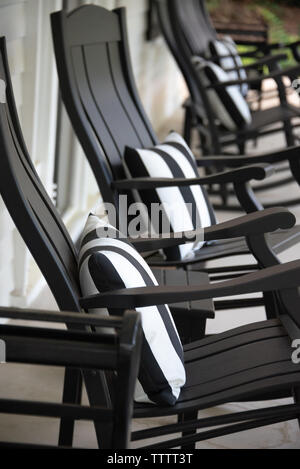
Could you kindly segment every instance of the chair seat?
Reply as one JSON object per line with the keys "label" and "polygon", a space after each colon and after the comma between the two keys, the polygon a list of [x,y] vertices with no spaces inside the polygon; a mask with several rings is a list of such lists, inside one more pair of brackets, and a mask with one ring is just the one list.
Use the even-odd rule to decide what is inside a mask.
{"label": "chair seat", "polygon": [[[246,135],[246,139],[255,138],[259,135],[263,135],[264,131],[269,127],[274,126],[274,124],[281,124],[282,122],[286,122],[294,118],[300,117],[300,108],[289,104],[272,107],[268,109],[265,109],[252,112],[252,122],[244,129],[239,130],[235,133],[244,139]],[[232,132],[224,129],[220,127],[220,133],[221,141],[225,144],[232,143]],[[278,130],[282,129],[282,125],[273,127]]]}
{"label": "chair seat", "polygon": [[293,350],[291,346],[291,341],[279,319],[275,319],[245,326],[192,343],[184,347],[187,382],[181,393],[178,403],[173,407],[156,407],[148,405],[135,404],[135,417],[142,417],[170,415],[179,412],[197,408],[198,410],[230,402],[253,399],[263,395],[266,400],[271,395],[280,398],[292,395],[292,388],[299,382],[300,374],[300,366],[293,363],[291,357]]}
{"label": "chair seat", "polygon": [[291,119],[294,117],[300,117],[300,109],[296,107],[291,105],[285,106],[276,106],[269,109],[264,109],[261,111],[255,111],[252,115],[252,123],[250,126],[250,130],[257,130],[268,125],[272,125],[273,124]]}
{"label": "chair seat", "polygon": [[277,106],[267,109],[253,112],[252,117],[252,122],[247,130],[252,131],[256,131],[266,126],[274,124],[278,122],[286,121],[292,118],[296,117],[300,117],[300,109],[294,106],[290,105],[284,106]]}
{"label": "chair seat", "polygon": [[[195,253],[195,255],[193,259],[178,261],[165,261],[158,253],[147,258],[147,262],[153,267],[164,267],[169,266],[184,267],[190,264],[192,269],[196,269],[198,263],[200,263],[227,256],[248,254],[249,250],[245,238],[237,238],[235,239],[216,241],[208,244]],[[279,230],[276,232],[269,234],[270,244],[276,254],[279,254],[290,247],[296,244],[296,242],[300,242],[300,225],[297,225],[288,230]]]}
{"label": "chair seat", "polygon": [[[169,286],[198,285],[209,285],[210,282],[208,274],[202,272],[198,272],[186,271],[182,269],[168,269],[154,268],[153,272],[158,282],[162,286]],[[208,299],[204,300],[200,300],[179,303],[173,304],[169,304],[170,307],[183,308],[190,310],[200,310],[204,311],[211,312],[211,318],[215,317],[214,316],[214,305],[212,299]]]}

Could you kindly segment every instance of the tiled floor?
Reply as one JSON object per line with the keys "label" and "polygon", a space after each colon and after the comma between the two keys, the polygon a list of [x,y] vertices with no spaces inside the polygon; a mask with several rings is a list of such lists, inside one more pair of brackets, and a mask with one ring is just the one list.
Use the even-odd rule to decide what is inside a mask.
{"label": "tiled floor", "polygon": [[[48,399],[59,402],[61,398],[63,373],[60,369],[27,366],[7,365],[1,365],[0,372],[0,397],[6,396],[41,400]],[[220,438],[198,444],[198,448],[213,448],[218,449],[229,448],[233,449],[244,448],[300,449],[300,433],[296,421],[285,423]],[[58,425],[56,421],[26,417],[21,419],[17,417],[0,415],[0,440],[12,441],[17,440],[26,442],[31,441],[42,443],[56,444]],[[215,320],[209,322],[209,332],[216,333],[243,324],[263,319],[264,317],[263,311],[259,308],[250,311],[218,312]],[[75,445],[89,447],[96,447],[96,442],[92,424],[82,422],[76,425],[76,432]],[[225,412],[252,409],[257,405],[250,403],[237,403],[210,409],[200,414],[204,417],[219,414]],[[280,200],[288,196],[296,196],[300,195],[299,188],[295,183],[290,186],[275,190],[272,194],[268,194],[262,201],[272,202],[276,194],[276,199]],[[259,152],[268,151],[279,148],[284,144],[280,136],[273,136],[263,140],[259,146]],[[49,292],[45,291],[36,302],[35,307],[44,308],[55,308],[55,303]],[[181,130],[181,114],[180,110],[162,131],[162,135],[171,128]],[[282,255],[280,260],[285,261],[300,258],[299,244]],[[134,423],[134,429],[140,429],[154,425],[154,420],[142,420]],[[237,217],[236,213],[220,212],[218,216],[219,221]],[[293,207],[292,209],[300,223],[300,207]],[[232,264],[233,259],[221,260],[222,264]],[[235,258],[233,262],[241,262],[241,258]],[[156,419],[156,425],[162,420]]]}

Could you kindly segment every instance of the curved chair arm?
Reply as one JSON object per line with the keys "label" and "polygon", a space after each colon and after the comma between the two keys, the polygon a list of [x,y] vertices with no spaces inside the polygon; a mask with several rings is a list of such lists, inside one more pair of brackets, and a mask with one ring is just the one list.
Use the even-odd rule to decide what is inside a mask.
{"label": "curved chair arm", "polygon": [[260,163],[268,163],[273,164],[284,161],[294,159],[300,159],[300,145],[296,146],[290,147],[289,148],[275,152],[266,153],[261,155],[245,156],[228,156],[220,155],[222,156],[201,157],[196,160],[199,167],[205,167],[214,166],[218,164],[222,166],[235,167]]}
{"label": "curved chair arm", "polygon": [[232,280],[209,285],[174,287],[169,286],[159,287],[161,286],[132,288],[117,290],[87,297],[80,299],[80,304],[84,309],[103,308],[122,309],[142,307],[172,303],[179,303],[185,301],[193,301],[220,297],[233,296],[258,292],[263,292],[296,288],[300,285],[300,260],[298,260],[260,270],[254,273],[247,274]]}
{"label": "curved chair arm", "polygon": [[299,62],[300,62],[300,53],[299,49],[300,45],[300,40],[296,41],[285,46],[288,48],[290,48],[293,54],[296,61]]}
{"label": "curved chair arm", "polygon": [[195,185],[224,184],[227,183],[243,183],[248,182],[253,179],[256,180],[262,180],[270,176],[274,173],[274,169],[272,166],[263,164],[252,166],[248,166],[207,176],[200,178],[153,178],[149,177],[128,179],[115,181],[111,184],[115,189],[122,190],[148,190],[166,187],[181,187]]}
{"label": "curved chair arm", "polygon": [[57,323],[70,324],[74,325],[115,328],[119,329],[119,328],[123,327],[123,322],[121,318],[111,316],[108,318],[92,314],[86,315],[85,313],[75,312],[54,311],[38,310],[31,310],[9,307],[0,307],[0,318],[33,321]]}
{"label": "curved chair arm", "polygon": [[286,49],[290,49],[292,52],[296,61],[299,62],[300,62],[300,54],[298,49],[300,45],[300,40],[298,40],[291,43],[275,43],[267,45],[268,50],[270,51],[275,50]]}
{"label": "curved chair arm", "polygon": [[229,72],[242,69],[247,70],[256,69],[262,66],[267,65],[278,64],[278,62],[288,59],[286,54],[279,54],[277,55],[270,55],[260,59],[253,63],[246,65],[239,66],[228,69],[226,69],[226,72]]}
{"label": "curved chair arm", "polygon": [[276,42],[278,43],[264,44],[265,51],[266,50],[270,51],[274,50],[278,50],[286,48],[290,47],[289,46],[289,44],[286,44],[282,42]]}
{"label": "curved chair arm", "polygon": [[238,53],[241,58],[253,58],[259,60],[262,58],[262,53],[260,49],[255,49],[255,50]]}
{"label": "curved chair arm", "polygon": [[238,218],[202,229],[186,232],[182,232],[162,234],[150,238],[148,237],[130,238],[128,239],[135,247],[139,252],[144,252],[172,247],[193,242],[197,240],[206,242],[216,240],[237,238],[268,233],[272,232],[278,229],[288,229],[293,227],[296,222],[295,216],[285,208],[272,208],[261,211],[252,213]]}
{"label": "curved chair arm", "polygon": [[[250,51],[237,54],[242,58],[253,58],[259,60],[261,59],[261,55],[259,58],[258,55],[259,51],[255,50],[252,51]],[[221,57],[223,59],[228,58],[232,58],[232,54],[222,54],[222,56],[216,55],[210,55],[209,60],[213,62],[216,62],[220,60]],[[268,56],[266,57],[272,57],[270,56],[272,55]]]}
{"label": "curved chair arm", "polygon": [[300,65],[294,67],[290,67],[282,70],[277,70],[273,72],[266,75],[258,75],[257,77],[244,79],[234,80],[229,80],[225,82],[220,82],[208,85],[206,89],[218,89],[223,88],[229,86],[240,85],[246,83],[250,85],[256,85],[261,84],[264,80],[272,78],[273,79],[279,78],[285,76],[289,76],[292,80],[298,77],[300,73]]}
{"label": "curved chair arm", "polygon": [[283,47],[289,48],[298,47],[300,46],[300,40],[296,40],[296,41],[289,43],[284,43]]}

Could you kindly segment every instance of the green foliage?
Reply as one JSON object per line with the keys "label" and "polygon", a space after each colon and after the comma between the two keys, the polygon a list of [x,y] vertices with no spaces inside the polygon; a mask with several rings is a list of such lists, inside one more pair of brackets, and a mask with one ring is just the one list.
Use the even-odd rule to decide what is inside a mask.
{"label": "green foliage", "polygon": [[[269,39],[271,43],[290,43],[298,40],[300,38],[295,35],[290,34],[286,31],[284,23],[282,19],[284,16],[284,6],[296,6],[300,7],[300,0],[255,0],[244,4],[248,7],[259,13],[269,27]],[[222,7],[222,0],[207,0],[207,3],[210,13]],[[290,50],[284,51],[289,58],[281,65],[286,66],[294,65],[294,61],[293,56]],[[240,46],[239,48],[240,52],[246,52],[253,49],[245,46]],[[232,0],[233,3],[240,3],[240,0]],[[246,59],[244,63],[250,63],[251,59]],[[299,36],[300,34],[300,24],[299,26]]]}
{"label": "green foliage", "polygon": [[[270,43],[288,43],[298,40],[297,36],[292,35],[287,32],[281,19],[283,16],[283,10],[282,6],[278,5],[278,2],[262,1],[256,2],[256,7],[259,12],[269,26],[270,38]],[[286,66],[292,65],[294,62],[292,54],[290,51],[287,51],[288,58],[283,65]],[[281,1],[282,4],[289,3],[286,1]]]}
{"label": "green foliage", "polygon": [[209,12],[213,12],[213,11],[221,6],[221,0],[210,0],[208,1],[207,2],[207,7],[209,11]]}

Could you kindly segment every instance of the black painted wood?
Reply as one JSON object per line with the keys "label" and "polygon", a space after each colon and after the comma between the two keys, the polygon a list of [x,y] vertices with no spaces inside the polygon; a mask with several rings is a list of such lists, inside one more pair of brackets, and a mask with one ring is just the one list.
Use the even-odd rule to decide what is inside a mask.
{"label": "black painted wood", "polygon": [[[101,333],[84,330],[78,331],[53,329],[48,327],[22,326],[10,324],[6,325],[0,325],[0,335],[6,346],[6,362],[33,365],[63,367],[77,377],[81,367],[85,367],[89,369],[111,371],[115,372],[115,405],[110,408],[106,406],[81,406],[81,381],[75,380],[74,386],[69,388],[69,392],[75,392],[77,396],[76,400],[64,399],[63,403],[48,402],[42,395],[39,400],[13,399],[9,397],[0,399],[0,413],[5,414],[11,414],[18,415],[20,419],[25,415],[60,419],[65,422],[65,429],[72,433],[75,420],[88,420],[100,423],[105,426],[107,436],[106,443],[107,448],[124,448],[128,446],[132,408],[133,391],[138,370],[141,342],[141,327],[139,315],[134,312],[127,312],[123,318],[111,317],[112,318],[90,317],[79,313],[43,311],[28,311],[17,309],[1,308],[1,317],[44,322],[67,322],[71,324],[81,324],[87,328],[91,325],[101,327]],[[63,438],[66,447],[72,447],[72,438],[68,442]],[[5,442],[0,442],[2,448],[10,446]],[[37,449],[39,445],[31,443],[31,447]],[[15,446],[23,442],[14,442]],[[111,333],[114,326],[115,332]]]}
{"label": "black painted wood", "polygon": [[[149,418],[159,415],[194,415],[200,409],[238,400],[253,400],[274,397],[291,396],[294,389],[299,387],[300,377],[300,366],[292,364],[290,358],[291,345],[288,332],[279,318],[248,326],[189,344],[185,349],[186,358],[187,382],[177,405],[173,407],[157,407],[149,405],[136,405],[135,416]],[[0,103],[0,145],[2,150],[0,161],[0,192],[10,213],[25,241],[38,263],[59,304],[72,304],[71,310],[80,312],[80,304],[88,308],[92,304],[89,299],[79,299],[78,277],[74,274],[76,253],[60,218],[46,194],[38,177],[22,151],[13,125],[9,105]],[[172,303],[190,302],[214,297],[276,289],[281,305],[280,313],[288,317],[294,331],[299,331],[299,275],[299,262],[278,266],[223,283],[205,286],[191,285],[183,287],[157,287],[153,289],[136,289],[132,292],[122,291],[100,295],[97,305],[116,305],[119,309],[137,303],[146,304],[168,300]],[[129,361],[130,344],[138,343],[133,315],[129,315],[127,324],[120,332],[118,362],[120,377],[117,389],[119,398],[112,394],[103,374],[89,369],[95,364],[88,362],[88,355],[84,353],[84,368],[82,372],[91,405],[101,408],[94,416],[99,446],[104,448],[113,446],[108,437],[113,426],[116,433],[112,432],[115,447],[126,447],[127,426],[132,406],[131,397],[135,380],[134,373],[138,366],[138,355]],[[227,424],[229,420],[234,424],[201,435],[195,434],[193,430],[201,426],[201,422],[184,419],[170,430],[184,433],[183,437],[172,440],[168,443],[162,442],[156,445],[189,447],[200,439],[242,430],[298,417],[300,407],[296,405],[255,411],[251,416],[225,416],[224,420],[218,417],[218,425]],[[63,410],[58,406],[52,408],[41,406],[38,413],[50,413],[61,416],[63,422],[60,443],[72,441],[73,417],[68,410]],[[68,333],[76,334],[76,341],[83,342],[87,332],[80,330],[57,332],[63,344]],[[37,350],[45,348],[44,341],[53,341],[55,337],[48,335],[48,331],[42,330],[38,332]],[[80,366],[78,348],[66,357],[68,365]],[[70,381],[77,390],[70,399],[78,400],[80,385],[75,373]],[[115,410],[112,425],[97,421],[99,416],[109,418],[111,408]],[[27,403],[23,412],[35,411],[36,407]],[[63,314],[67,324],[71,327],[73,317]],[[214,426],[215,419],[205,422],[206,427]],[[150,435],[155,437],[157,430],[152,428]],[[1,409],[6,407],[7,402],[0,402]],[[93,339],[84,349],[92,348]],[[5,333],[10,335],[6,325]]]}
{"label": "black painted wood", "polygon": [[[51,17],[54,45],[62,97],[74,128],[90,164],[105,202],[114,202],[118,208],[118,194],[128,193],[130,202],[133,188],[149,186],[158,187],[163,185],[164,181],[126,180],[122,160],[125,145],[146,148],[158,142],[144,111],[137,93],[130,62],[125,23],[125,13],[123,9],[110,12],[111,22],[108,21],[107,10],[103,13],[106,19],[107,37],[102,28],[98,40],[91,44],[88,39],[91,33],[87,31],[87,37],[82,39],[81,47],[77,38],[74,47],[72,36],[73,21],[75,17],[81,18],[81,38],[84,34],[84,30],[90,29],[89,17],[99,17],[104,9],[94,6],[88,6],[77,9],[70,16],[65,12],[56,12]],[[203,247],[192,262],[167,263],[160,258],[146,259],[152,265],[161,266],[168,265],[187,266],[224,255],[247,251],[247,247],[237,242],[228,249],[228,244],[219,243],[215,248],[211,246]],[[260,179],[273,173],[269,166],[257,166],[225,174],[221,174],[201,179],[202,183],[210,184],[215,183],[221,184],[230,181],[236,184],[242,184],[253,178]],[[291,233],[285,232],[279,249],[284,249],[284,243],[297,242],[297,236]],[[238,200],[247,211],[250,204],[247,200],[246,190]],[[251,211],[262,207],[257,203],[253,209],[253,195],[248,191],[251,202]],[[283,152],[273,157],[275,162],[286,158]],[[297,158],[296,151],[287,153],[290,158]],[[188,181],[174,181],[170,184],[188,184]],[[115,30],[114,34],[118,41],[111,41],[112,30]],[[213,209],[210,204],[210,212],[215,220]],[[270,241],[275,250],[278,243]],[[266,161],[270,162],[271,156],[267,154]],[[216,163],[206,159],[207,164]],[[261,155],[260,163],[264,160]],[[264,265],[263,259],[260,264]]]}
{"label": "black painted wood", "polygon": [[[22,237],[37,263],[51,290],[60,309],[70,311],[81,312],[79,300],[81,294],[78,276],[77,254],[76,249],[60,217],[45,190],[32,164],[24,142],[19,124],[14,102],[6,54],[5,39],[0,40],[0,79],[4,80],[7,85],[7,103],[1,103],[0,116],[0,142],[1,147],[0,170],[0,193]],[[128,371],[132,366],[131,378],[126,382],[121,379],[122,398],[118,397],[113,407],[118,407],[118,414],[123,413],[124,420],[123,435],[116,433],[113,440],[109,429],[99,421],[94,421],[100,445],[100,438],[102,446],[111,447],[112,441],[122,441],[121,447],[125,445],[124,436],[126,421],[129,425],[128,417],[131,406],[130,397],[135,380],[134,375],[135,365],[128,361],[127,366]],[[99,398],[96,404],[107,407],[110,403],[109,398],[110,392],[100,367],[100,371],[82,370],[86,382],[97,391]],[[62,425],[64,437],[59,439],[61,443],[72,441],[73,435],[74,419],[66,418],[62,415]],[[73,397],[69,400],[68,383],[77,388],[77,381],[65,379],[64,404],[74,403]],[[82,330],[85,326],[80,324],[81,318],[78,323],[68,320],[69,315],[65,315],[66,323],[71,331]],[[44,348],[40,348],[41,359],[47,360],[47,354],[50,350],[46,340]],[[66,379],[72,373],[72,365],[71,361],[65,364],[71,368],[66,368]],[[120,350],[120,359],[131,360],[131,354],[127,355]],[[125,392],[127,403],[122,412],[123,392]],[[81,380],[81,376],[77,372],[77,380]],[[114,419],[120,419],[114,413]],[[116,430],[112,424],[111,431]]]}
{"label": "black painted wood", "polygon": [[[199,134],[204,153],[217,154],[223,153],[226,145],[237,144],[238,154],[243,155],[245,148],[245,142],[250,139],[256,139],[261,136],[280,131],[285,132],[287,146],[293,146],[296,141],[293,131],[298,125],[293,119],[299,115],[299,110],[287,103],[286,95],[282,78],[284,74],[290,75],[293,80],[299,72],[299,66],[282,71],[276,64],[269,62],[270,68],[270,76],[275,78],[278,88],[281,104],[269,110],[259,110],[252,113],[253,121],[250,127],[241,132],[240,130],[233,134],[222,129],[216,123],[207,95],[207,90],[202,86],[191,60],[192,56],[198,55],[203,57],[210,40],[216,39],[216,34],[200,4],[204,3],[196,0],[188,0],[184,2],[176,0],[156,0],[162,30],[167,43],[184,76],[190,92],[191,99],[187,105],[187,112],[185,128],[185,135],[187,139],[191,134],[191,127],[199,128]],[[260,87],[264,76],[259,73],[255,78],[246,80],[250,86]],[[223,203],[218,208],[230,208],[227,202],[228,194],[227,188],[223,187],[221,192]],[[202,130],[204,126],[209,132],[210,138],[204,137]],[[202,106],[205,110],[207,123],[205,125],[205,119],[199,110]],[[300,182],[299,174],[292,171],[293,175],[298,183]],[[296,200],[288,200],[287,204],[294,205],[300,202]],[[278,124],[270,130],[268,126],[272,123]],[[236,84],[241,84],[242,80],[237,80]],[[292,164],[287,155],[286,159]],[[262,60],[268,62],[269,58]],[[244,164],[241,158],[241,165]]]}

